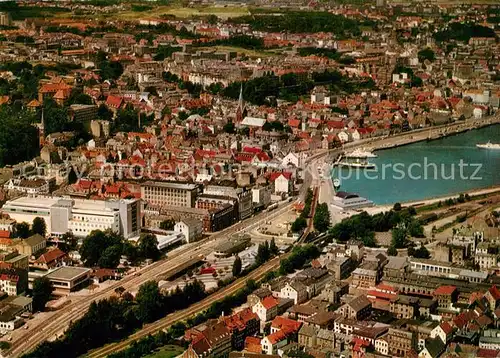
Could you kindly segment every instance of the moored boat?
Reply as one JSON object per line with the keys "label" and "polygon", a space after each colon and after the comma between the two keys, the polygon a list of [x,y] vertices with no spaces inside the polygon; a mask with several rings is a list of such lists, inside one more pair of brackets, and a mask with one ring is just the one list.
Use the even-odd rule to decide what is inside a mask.
{"label": "moored boat", "polygon": [[498,150],[500,150],[500,144],[492,143],[490,141],[484,144],[476,144],[477,147],[481,149]]}

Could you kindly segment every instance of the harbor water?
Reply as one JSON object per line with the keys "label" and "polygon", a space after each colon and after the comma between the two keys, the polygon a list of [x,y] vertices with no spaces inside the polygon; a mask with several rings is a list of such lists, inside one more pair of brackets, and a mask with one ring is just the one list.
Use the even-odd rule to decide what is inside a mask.
{"label": "harbor water", "polygon": [[500,185],[500,150],[477,149],[476,144],[491,142],[500,144],[500,125],[491,126],[430,141],[425,141],[390,149],[377,151],[378,158],[369,158],[368,162],[376,164],[376,168],[371,170],[348,168],[333,168],[331,177],[340,179],[341,186],[339,190],[356,193],[378,204],[415,201],[449,195],[459,194],[467,191],[489,187],[495,185]]}

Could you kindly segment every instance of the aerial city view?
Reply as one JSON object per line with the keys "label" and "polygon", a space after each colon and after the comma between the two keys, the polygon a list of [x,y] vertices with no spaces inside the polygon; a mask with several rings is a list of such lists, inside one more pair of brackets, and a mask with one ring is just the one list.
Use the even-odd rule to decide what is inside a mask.
{"label": "aerial city view", "polygon": [[0,1],[0,358],[294,358],[438,358],[500,358],[500,1],[492,0],[46,0]]}

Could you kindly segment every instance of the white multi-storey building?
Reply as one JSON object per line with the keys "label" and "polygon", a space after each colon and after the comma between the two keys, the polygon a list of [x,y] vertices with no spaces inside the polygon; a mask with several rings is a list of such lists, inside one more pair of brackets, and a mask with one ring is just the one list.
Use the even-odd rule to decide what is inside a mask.
{"label": "white multi-storey building", "polygon": [[70,231],[76,236],[84,237],[94,230],[103,230],[110,229],[114,232],[122,234],[126,238],[139,235],[141,226],[141,216],[140,200],[134,199],[108,200],[104,201],[81,199],[74,199],[63,197],[50,197],[40,196],[36,197],[22,197],[9,201],[3,206],[2,211],[18,222],[26,222],[31,223],[36,216],[45,220],[48,235],[60,236]]}

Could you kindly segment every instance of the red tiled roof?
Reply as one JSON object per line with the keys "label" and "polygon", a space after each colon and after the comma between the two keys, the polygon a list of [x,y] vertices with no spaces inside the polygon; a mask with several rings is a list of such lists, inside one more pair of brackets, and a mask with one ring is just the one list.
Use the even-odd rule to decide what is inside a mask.
{"label": "red tiled roof", "polygon": [[261,302],[265,309],[270,309],[278,305],[278,300],[275,298],[271,296],[266,296]]}
{"label": "red tiled roof", "polygon": [[269,155],[267,153],[263,152],[259,153],[255,156],[261,161],[269,161],[270,159]]}
{"label": "red tiled roof", "polygon": [[0,281],[6,281],[17,282],[19,280],[19,276],[18,275],[14,275],[2,274],[0,276]]}
{"label": "red tiled roof", "polygon": [[259,355],[262,351],[261,344],[261,339],[257,337],[253,337],[249,336],[250,337],[246,337],[245,342],[245,350],[250,351],[248,352],[259,353]]}
{"label": "red tiled roof", "polygon": [[38,263],[42,263],[49,264],[65,256],[67,254],[58,248],[55,248],[41,255],[36,261]]}
{"label": "red tiled roof", "polygon": [[119,108],[123,103],[123,98],[118,96],[110,95],[109,95],[106,100],[106,105],[110,106],[114,108]]}
{"label": "red tiled roof", "polygon": [[455,293],[456,287],[451,285],[446,285],[448,286],[441,286],[436,289],[433,294],[436,296],[437,295],[449,295],[453,294],[454,291]]}
{"label": "red tiled roof", "polygon": [[367,297],[370,298],[383,299],[387,300],[391,300],[397,298],[397,294],[393,293],[388,293],[375,290],[369,290],[367,293]]}
{"label": "red tiled roof", "polygon": [[488,291],[493,298],[497,301],[500,300],[500,290],[496,287],[498,286],[494,285]]}
{"label": "red tiled roof", "polygon": [[298,331],[302,325],[302,323],[292,319],[287,318],[280,316],[276,316],[273,320],[271,324],[271,327],[280,329],[290,333],[294,332],[298,332]]}
{"label": "red tiled roof", "polygon": [[453,327],[447,322],[443,322],[440,326],[440,327],[446,335],[448,335],[452,333],[453,329]]}
{"label": "red tiled roof", "polygon": [[274,172],[269,175],[269,179],[272,183],[273,182],[282,175],[287,179],[290,180],[292,175],[290,172]]}
{"label": "red tiled roof", "polygon": [[2,239],[6,239],[10,238],[11,232],[7,230],[0,230],[0,238]]}
{"label": "red tiled roof", "polygon": [[293,128],[298,128],[301,123],[302,122],[298,119],[290,119],[288,122],[289,126]]}
{"label": "red tiled roof", "polygon": [[262,149],[257,147],[244,147],[243,150],[243,152],[257,154],[262,152]]}
{"label": "red tiled roof", "polygon": [[476,353],[476,357],[481,358],[494,358],[499,357],[499,353],[497,350],[491,349],[479,348]]}
{"label": "red tiled roof", "polygon": [[343,121],[328,121],[326,125],[327,125],[328,128],[333,129],[343,129],[344,127],[345,126]]}
{"label": "red tiled roof", "polygon": [[279,330],[267,336],[267,338],[270,342],[273,345],[286,339],[287,337],[287,335],[285,331],[281,330]]}
{"label": "red tiled roof", "polygon": [[251,308],[247,308],[239,312],[230,316],[223,317],[223,320],[227,328],[231,331],[236,329],[240,330],[244,330],[249,321],[253,320],[257,320],[259,319],[256,313],[252,312]]}

